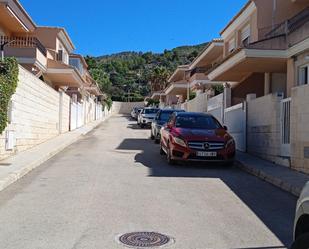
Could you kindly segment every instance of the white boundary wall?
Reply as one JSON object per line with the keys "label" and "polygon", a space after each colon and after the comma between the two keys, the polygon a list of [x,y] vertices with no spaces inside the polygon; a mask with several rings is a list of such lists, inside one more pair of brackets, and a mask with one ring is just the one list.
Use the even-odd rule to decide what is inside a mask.
{"label": "white boundary wall", "polygon": [[133,108],[136,107],[144,107],[144,102],[121,102],[113,101],[112,110],[112,114],[130,114]]}
{"label": "white boundary wall", "polygon": [[197,95],[194,99],[193,99],[185,103],[187,104],[183,106],[186,111],[193,112],[207,112],[207,94],[205,93]]}
{"label": "white boundary wall", "polygon": [[[17,152],[26,150],[34,146],[44,142],[58,135],[59,133],[68,131],[69,108],[68,104],[70,99],[64,92],[61,102],[61,93],[56,91],[29,72],[23,68],[19,66],[19,79],[16,91],[12,98],[12,107],[9,116],[11,120],[6,129],[0,136],[0,160],[5,158]],[[11,142],[6,144],[6,139]],[[60,125],[60,119],[62,124]]]}
{"label": "white boundary wall", "polygon": [[219,122],[223,123],[223,119],[224,103],[224,95],[223,93],[209,99],[208,101],[207,112],[211,114],[215,117],[216,117]]}

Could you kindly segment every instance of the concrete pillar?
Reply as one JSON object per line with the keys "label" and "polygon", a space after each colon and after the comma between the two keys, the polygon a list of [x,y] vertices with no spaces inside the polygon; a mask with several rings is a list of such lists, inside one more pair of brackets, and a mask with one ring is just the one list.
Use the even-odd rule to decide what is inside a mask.
{"label": "concrete pillar", "polygon": [[270,77],[270,73],[265,73],[264,76],[264,95],[266,95],[270,94],[271,81]]}
{"label": "concrete pillar", "polygon": [[232,99],[231,92],[232,94],[231,89],[231,88],[229,84],[227,83],[225,83],[224,86],[224,109],[225,109],[231,106],[231,97]]}
{"label": "concrete pillar", "polygon": [[246,101],[250,101],[256,99],[256,94],[247,94],[246,97]]}
{"label": "concrete pillar", "polygon": [[287,62],[287,88],[286,86],[287,97],[291,97],[291,89],[296,86],[295,68],[294,58],[289,58]]}

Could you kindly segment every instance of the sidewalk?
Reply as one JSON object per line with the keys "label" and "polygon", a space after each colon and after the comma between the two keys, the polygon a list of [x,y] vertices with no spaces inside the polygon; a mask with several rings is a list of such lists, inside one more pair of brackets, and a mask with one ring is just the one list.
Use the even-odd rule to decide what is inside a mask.
{"label": "sidewalk", "polygon": [[91,131],[100,124],[110,117],[107,117],[100,120],[95,121],[80,128],[73,131],[62,134],[50,140],[32,148],[28,150],[17,154],[4,160],[0,161],[0,191],[1,191],[43,163],[64,149],[68,146],[75,142],[84,135],[85,135]]}
{"label": "sidewalk", "polygon": [[298,197],[300,194],[303,187],[309,179],[309,176],[286,167],[278,165],[250,155],[246,153],[237,152],[236,163],[237,166],[245,171],[258,177],[284,190],[289,192],[294,195]]}

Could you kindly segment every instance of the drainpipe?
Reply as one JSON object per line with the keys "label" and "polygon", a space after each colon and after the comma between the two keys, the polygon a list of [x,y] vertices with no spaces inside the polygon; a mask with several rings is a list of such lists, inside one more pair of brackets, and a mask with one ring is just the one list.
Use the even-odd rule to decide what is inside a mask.
{"label": "drainpipe", "polygon": [[272,17],[272,29],[276,28],[275,27],[275,23],[276,25],[275,20],[276,14],[277,4],[277,0],[273,0],[273,4]]}

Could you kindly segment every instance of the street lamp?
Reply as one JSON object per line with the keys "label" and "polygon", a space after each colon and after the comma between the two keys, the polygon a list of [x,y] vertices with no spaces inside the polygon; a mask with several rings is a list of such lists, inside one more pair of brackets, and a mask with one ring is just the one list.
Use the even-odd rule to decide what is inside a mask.
{"label": "street lamp", "polygon": [[12,41],[2,43],[0,46],[1,54],[1,59],[3,62],[4,58],[4,50],[5,46],[10,44],[16,41],[14,40],[10,40]]}

